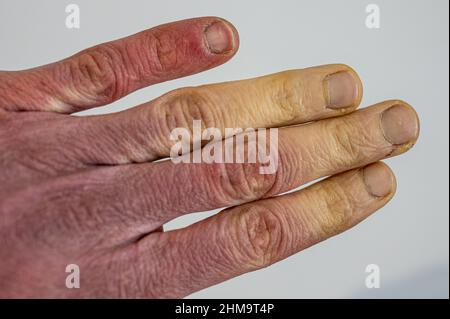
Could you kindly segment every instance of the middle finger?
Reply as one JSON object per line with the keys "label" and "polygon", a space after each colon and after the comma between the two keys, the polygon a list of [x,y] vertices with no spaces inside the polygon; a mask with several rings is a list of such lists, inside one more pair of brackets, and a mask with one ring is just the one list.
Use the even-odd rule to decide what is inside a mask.
{"label": "middle finger", "polygon": [[351,112],[360,104],[362,93],[362,85],[358,76],[350,67],[343,65],[326,65],[299,70],[292,70],[253,79],[214,84],[191,88],[183,88],[168,93],[153,101],[123,112],[77,119],[77,148],[83,148],[74,151],[82,162],[89,164],[112,164],[151,161],[169,156],[171,146],[175,143],[169,138],[174,128],[184,128],[189,130],[192,138],[192,120],[200,120],[204,128],[216,127],[224,134],[225,128],[254,128],[277,127],[308,122],[341,115]]}

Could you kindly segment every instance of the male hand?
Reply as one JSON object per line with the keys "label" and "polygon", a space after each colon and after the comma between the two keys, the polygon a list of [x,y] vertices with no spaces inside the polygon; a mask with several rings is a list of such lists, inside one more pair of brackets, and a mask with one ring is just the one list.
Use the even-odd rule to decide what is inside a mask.
{"label": "male hand", "polygon": [[[247,272],[267,266],[352,227],[386,204],[393,196],[396,187],[394,175],[388,167],[377,161],[408,151],[418,138],[419,124],[415,110],[400,100],[383,102],[355,112],[361,100],[362,86],[356,73],[346,65],[329,65],[283,72],[254,79],[178,89],[147,103],[119,113],[96,116],[72,116],[74,112],[108,104],[140,88],[203,71],[228,61],[238,50],[238,33],[230,23],[216,17],[206,17],[166,24],[120,40],[93,47],[60,62],[25,71],[0,73],[0,297],[181,297]],[[204,128],[278,128],[278,167],[273,174],[260,174],[258,163],[177,163],[157,160],[169,157],[174,141],[170,139],[173,128],[185,128],[192,133],[192,120],[201,120]],[[183,229],[165,232],[162,225],[181,215],[231,206],[214,216]],[[67,289],[65,268],[70,264],[77,264],[81,271],[80,289]],[[281,196],[277,195],[325,176],[332,176],[299,191]]]}

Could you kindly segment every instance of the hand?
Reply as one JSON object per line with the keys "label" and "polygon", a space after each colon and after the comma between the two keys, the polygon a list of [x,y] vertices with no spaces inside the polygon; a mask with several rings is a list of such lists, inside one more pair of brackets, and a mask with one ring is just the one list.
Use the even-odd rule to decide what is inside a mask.
{"label": "hand", "polygon": [[[163,25],[123,39],[93,47],[60,62],[25,71],[0,72],[0,297],[181,297],[247,272],[260,269],[352,227],[386,204],[393,196],[396,187],[394,175],[387,166],[377,161],[406,152],[418,139],[419,125],[415,111],[403,101],[387,101],[355,112],[361,100],[362,86],[357,74],[346,65],[329,65],[285,72],[248,80],[177,89],[150,102],[119,113],[96,116],[72,116],[74,112],[108,104],[138,89],[160,82],[200,72],[226,62],[238,50],[238,33],[230,23],[215,17],[205,17]],[[171,160],[155,161],[168,157],[175,142],[170,138],[173,128],[186,128],[191,132],[194,119],[201,120],[204,128],[278,128],[278,166],[274,174],[260,174],[258,163],[175,163]],[[162,226],[180,215],[230,206],[219,214],[180,230],[164,232]],[[81,272],[79,289],[66,289],[66,267],[69,263],[78,265]],[[287,195],[274,196],[326,176],[332,176],[311,186]]]}

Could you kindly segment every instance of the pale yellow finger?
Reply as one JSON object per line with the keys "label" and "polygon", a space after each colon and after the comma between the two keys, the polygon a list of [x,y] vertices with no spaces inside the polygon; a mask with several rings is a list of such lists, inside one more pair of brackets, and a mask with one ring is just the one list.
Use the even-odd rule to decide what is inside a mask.
{"label": "pale yellow finger", "polygon": [[210,128],[218,128],[224,137],[230,135],[225,129],[280,127],[288,125],[297,124],[343,115],[352,111],[360,104],[362,93],[362,84],[356,72],[346,65],[327,65],[299,70],[292,70],[253,79],[215,84],[175,90],[139,107],[116,114],[79,119],[77,125],[79,133],[78,138],[87,142],[79,144],[88,146],[94,143],[99,151],[95,153],[88,152],[83,160],[95,163],[108,164],[149,161],[169,156],[171,147],[177,142],[170,139],[173,130],[177,128],[186,128],[193,144],[196,138],[192,133],[194,120],[201,120],[201,129]]}

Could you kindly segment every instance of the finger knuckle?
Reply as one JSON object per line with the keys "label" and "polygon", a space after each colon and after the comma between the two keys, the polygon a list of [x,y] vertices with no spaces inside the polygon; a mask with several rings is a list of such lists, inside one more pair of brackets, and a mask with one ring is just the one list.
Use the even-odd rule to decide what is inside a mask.
{"label": "finger knuckle", "polygon": [[347,189],[339,183],[330,180],[322,185],[318,194],[323,200],[319,202],[314,199],[314,205],[318,208],[318,212],[313,215],[313,220],[315,219],[319,229],[324,237],[328,237],[342,232],[348,228],[349,226],[355,211],[354,201],[351,194],[348,189]]}
{"label": "finger knuckle", "polygon": [[290,122],[295,120],[299,115],[302,109],[302,105],[305,97],[301,94],[309,93],[299,89],[302,85],[296,77],[298,77],[294,71],[283,72],[283,77],[279,80],[277,84],[272,86],[273,92],[272,99],[273,104],[279,107],[281,112],[282,120],[285,122]]}
{"label": "finger knuckle", "polygon": [[[241,134],[235,137],[231,137],[222,143],[224,152],[225,161],[213,166],[209,181],[220,199],[227,204],[231,203],[235,204],[272,196],[279,193],[285,187],[283,183],[287,180],[291,179],[293,161],[288,165],[285,164],[288,153],[283,150],[278,149],[278,144],[271,141],[262,142],[259,135],[261,132],[253,134],[250,132]],[[270,166],[271,171],[264,170]],[[266,153],[269,148],[269,154]]]}
{"label": "finger knuckle", "polygon": [[244,258],[249,263],[251,268],[260,269],[268,266],[274,263],[283,253],[283,243],[287,234],[285,223],[277,213],[270,209],[261,205],[244,207],[239,216],[238,238],[242,244],[242,249]]}
{"label": "finger knuckle", "polygon": [[218,118],[210,106],[211,103],[207,97],[195,88],[182,88],[170,92],[162,97],[159,104],[162,115],[164,131],[165,133],[170,132],[175,128],[183,127],[189,130],[192,137],[192,128],[194,120],[200,120],[203,127],[216,127],[219,125]]}
{"label": "finger knuckle", "polygon": [[257,163],[230,163],[228,164],[223,164],[220,168],[221,170],[220,175],[220,182],[218,185],[222,191],[223,190],[228,201],[237,202],[253,200],[261,198],[270,192],[276,183],[278,177],[277,173],[271,174],[260,174],[260,165]]}
{"label": "finger knuckle", "polygon": [[175,69],[178,63],[178,57],[177,53],[179,49],[178,46],[179,43],[177,35],[167,30],[162,31],[156,29],[154,32],[147,34],[146,40],[150,45],[152,57],[150,58],[152,73],[156,75],[160,74],[164,74],[171,71]]}
{"label": "finger knuckle", "polygon": [[115,48],[103,45],[81,52],[76,59],[74,64],[71,68],[71,74],[75,84],[77,93],[91,100],[106,103],[112,102],[119,94],[121,83],[123,77],[117,68],[120,68],[121,53]]}
{"label": "finger knuckle", "polygon": [[371,146],[369,140],[370,140],[363,125],[358,118],[349,116],[351,117],[344,117],[337,120],[329,121],[325,128],[326,132],[330,132],[334,135],[329,139],[333,142],[332,149],[336,150],[337,160],[341,159],[345,163],[361,160],[365,159],[365,155]]}

